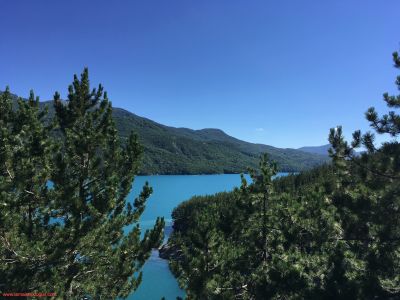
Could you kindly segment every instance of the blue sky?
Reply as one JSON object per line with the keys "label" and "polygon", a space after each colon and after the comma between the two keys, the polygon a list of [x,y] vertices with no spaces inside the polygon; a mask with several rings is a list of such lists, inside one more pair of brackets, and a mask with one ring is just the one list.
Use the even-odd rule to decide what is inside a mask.
{"label": "blue sky", "polygon": [[325,1],[306,0],[254,1],[218,0],[146,1],[26,1],[2,1],[0,12],[0,88],[10,85],[11,91],[21,96],[27,96],[31,88],[44,100],[51,99],[56,90],[65,95],[74,73],[80,73],[86,65],[89,69],[92,83],[104,85],[114,106],[123,108],[166,125],[196,129],[207,128],[219,128],[231,135],[244,140],[281,147],[295,147],[326,144],[330,127],[342,124],[347,135],[356,129],[368,130],[368,124],[363,115],[369,106],[375,106],[381,112],[387,112],[382,100],[383,91],[396,92],[394,81],[397,74],[392,66],[391,53],[400,49],[399,21],[400,5],[399,0]]}

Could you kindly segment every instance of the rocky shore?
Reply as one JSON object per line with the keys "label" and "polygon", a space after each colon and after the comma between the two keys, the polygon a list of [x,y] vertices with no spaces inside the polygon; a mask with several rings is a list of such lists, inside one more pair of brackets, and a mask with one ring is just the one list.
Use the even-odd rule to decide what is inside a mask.
{"label": "rocky shore", "polygon": [[182,251],[176,246],[172,246],[167,243],[166,243],[159,248],[159,257],[163,259],[171,260],[177,260],[181,257],[182,253]]}

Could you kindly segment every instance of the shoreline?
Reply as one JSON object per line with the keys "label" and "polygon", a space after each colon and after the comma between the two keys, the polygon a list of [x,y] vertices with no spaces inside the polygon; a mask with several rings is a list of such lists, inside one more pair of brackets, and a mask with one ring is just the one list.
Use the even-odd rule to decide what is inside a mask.
{"label": "shoreline", "polygon": [[[219,175],[238,175],[242,174],[245,175],[249,175],[249,173],[247,172],[239,172],[237,173],[177,173],[179,174],[165,173],[160,174],[158,173],[154,174],[142,173],[135,175],[135,177],[140,176],[200,176]],[[282,173],[293,174],[293,175],[298,174],[304,171],[305,170],[301,171],[278,171],[278,173]]]}

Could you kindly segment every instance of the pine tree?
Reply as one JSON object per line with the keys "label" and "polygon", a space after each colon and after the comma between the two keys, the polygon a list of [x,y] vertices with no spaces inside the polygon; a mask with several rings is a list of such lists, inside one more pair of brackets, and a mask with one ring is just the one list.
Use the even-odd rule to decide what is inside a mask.
{"label": "pine tree", "polygon": [[172,262],[173,269],[186,290],[189,299],[262,299],[284,298],[305,299],[323,297],[326,280],[331,265],[329,259],[332,255],[336,240],[341,236],[335,226],[335,210],[332,204],[326,200],[326,190],[320,186],[320,182],[314,183],[306,182],[307,187],[299,194],[275,194],[273,177],[277,167],[264,156],[260,160],[260,171],[251,171],[252,183],[248,184],[242,176],[242,186],[232,192],[204,197],[196,197],[178,207],[173,214],[175,230],[169,242],[172,246],[182,250],[182,255]]}
{"label": "pine tree", "polygon": [[[400,198],[400,144],[395,140],[383,143],[382,147],[376,147],[374,142],[375,134],[368,132],[363,134],[359,131],[353,132],[353,140],[349,145],[345,140],[340,126],[336,129],[331,129],[330,140],[333,148],[331,152],[337,171],[337,188],[333,196],[333,202],[338,208],[344,234],[343,239],[345,243],[341,253],[336,254],[343,257],[346,262],[337,265],[337,274],[342,274],[340,280],[341,290],[359,298],[381,297],[390,298],[400,297],[400,220],[399,216]],[[393,110],[379,118],[374,108],[369,108],[365,115],[373,129],[379,134],[385,134],[391,137],[396,137],[400,135],[400,115]],[[400,108],[400,96],[389,96],[386,92],[383,97],[388,107],[396,109]],[[355,149],[363,145],[367,151],[359,157],[355,154]],[[396,68],[400,68],[400,61],[398,53],[394,53],[393,58]],[[400,76],[397,76],[396,85],[400,90]]]}
{"label": "pine tree", "polygon": [[276,174],[277,167],[275,163],[269,161],[266,155],[260,160],[260,172],[250,171],[254,183],[247,188],[248,192],[244,194],[245,198],[250,197],[254,210],[247,218],[246,228],[243,232],[242,239],[246,239],[245,255],[247,262],[247,269],[242,273],[247,274],[246,294],[249,299],[264,299],[287,298],[291,299],[318,298],[325,283],[323,275],[328,268],[328,254],[333,248],[326,242],[338,235],[334,227],[334,212],[330,203],[325,201],[325,190],[315,183],[299,194],[277,194],[274,190],[275,185],[273,179]]}
{"label": "pine tree", "polygon": [[47,182],[50,178],[51,166],[51,154],[54,144],[49,137],[51,127],[45,126],[44,121],[46,110],[39,110],[39,99],[31,92],[28,102],[18,98],[18,103],[14,103],[8,88],[0,97],[0,203],[1,207],[0,214],[0,271],[0,291],[28,291],[35,290],[40,287],[46,287],[47,272],[48,268],[45,249],[52,236],[52,229],[49,225],[49,203]]}
{"label": "pine tree", "polygon": [[262,264],[266,264],[269,258],[268,247],[268,217],[269,203],[271,196],[273,193],[273,185],[272,180],[274,175],[275,176],[277,172],[277,165],[273,162],[269,162],[267,153],[263,155],[260,160],[260,170],[261,174],[257,174],[255,170],[250,170],[250,173],[253,180],[252,188],[251,189],[253,193],[260,193],[261,195],[259,212],[260,212],[260,221],[261,232],[260,243],[259,247]]}
{"label": "pine tree", "polygon": [[20,101],[17,110],[13,110],[10,96],[7,91],[0,97],[1,147],[0,161],[1,167],[0,181],[2,209],[0,215],[0,235],[2,239],[1,258],[5,265],[0,266],[0,291],[55,291],[58,297],[66,299],[88,297],[95,299],[126,297],[141,283],[141,268],[150,254],[152,248],[159,246],[162,240],[164,223],[163,219],[158,219],[153,229],[142,234],[138,222],[152,189],[147,183],[132,205],[126,201],[139,165],[142,150],[135,136],[131,135],[126,141],[120,143],[112,118],[112,107],[101,85],[96,89],[90,90],[88,72],[86,68],[79,79],[76,75],[68,91],[68,100],[63,102],[57,92],[54,97],[55,121],[45,124],[46,111],[41,111],[32,93],[29,102]]}

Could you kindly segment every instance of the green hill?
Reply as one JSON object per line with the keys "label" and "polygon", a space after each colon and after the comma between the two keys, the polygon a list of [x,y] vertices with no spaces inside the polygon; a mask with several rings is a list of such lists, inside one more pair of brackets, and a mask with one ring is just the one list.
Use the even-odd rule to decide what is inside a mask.
{"label": "green hill", "polygon": [[318,146],[307,146],[296,149],[305,152],[311,153],[315,154],[328,155],[328,151],[331,147],[332,146],[329,144]]}
{"label": "green hill", "polygon": [[[224,173],[235,173],[246,172],[247,167],[256,167],[261,153],[266,152],[278,163],[280,171],[295,172],[309,169],[328,160],[327,156],[304,152],[294,149],[283,149],[261,144],[256,144],[243,141],[230,136],[218,129],[210,129],[194,130],[186,128],[178,128],[166,126],[136,115],[121,108],[113,108],[113,114],[116,125],[121,137],[126,138],[132,130],[137,134],[145,150],[141,174],[201,174]],[[41,103],[49,107],[49,118],[54,115],[52,100]]]}

